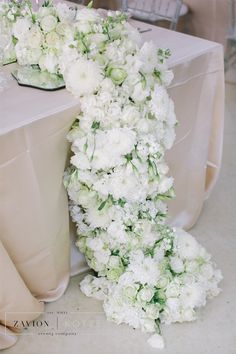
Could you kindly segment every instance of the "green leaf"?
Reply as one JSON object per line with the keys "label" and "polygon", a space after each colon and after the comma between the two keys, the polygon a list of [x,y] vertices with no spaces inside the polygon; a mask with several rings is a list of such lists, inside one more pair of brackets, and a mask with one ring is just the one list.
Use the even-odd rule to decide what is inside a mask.
{"label": "green leaf", "polygon": [[128,153],[130,154],[126,154],[125,157],[129,163],[131,161],[133,157],[132,158],[132,153]]}
{"label": "green leaf", "polygon": [[98,208],[99,211],[101,211],[105,206],[107,202],[107,200],[106,200],[102,202]]}
{"label": "green leaf", "polygon": [[96,130],[100,128],[100,122],[94,121],[92,124],[91,128],[94,130]]}
{"label": "green leaf", "polygon": [[118,205],[122,207],[123,208],[126,203],[126,200],[121,198],[118,200]]}
{"label": "green leaf", "polygon": [[87,8],[91,9],[92,7],[93,9],[93,0],[89,2],[87,6]]}
{"label": "green leaf", "polygon": [[88,147],[88,141],[86,139],[86,142],[83,147],[85,153],[87,151]]}
{"label": "green leaf", "polygon": [[18,39],[16,37],[12,36],[12,41],[15,46],[18,41]]}

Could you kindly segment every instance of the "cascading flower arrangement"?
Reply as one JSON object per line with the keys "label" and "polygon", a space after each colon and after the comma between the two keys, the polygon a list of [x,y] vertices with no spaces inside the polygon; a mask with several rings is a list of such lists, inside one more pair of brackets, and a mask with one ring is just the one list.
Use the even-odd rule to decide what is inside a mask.
{"label": "cascading flower arrangement", "polygon": [[176,120],[173,103],[168,94],[166,88],[172,79],[172,72],[167,69],[166,60],[170,54],[168,50],[159,49],[151,42],[142,43],[138,33],[126,20],[123,14],[108,13],[108,17],[104,19],[93,10],[81,10],[80,19],[84,21],[82,26],[80,20],[77,39],[80,57],[69,66],[64,72],[67,88],[73,93],[80,97],[81,111],[68,136],[72,149],[71,165],[65,175],[64,181],[71,201],[70,210],[73,219],[77,225],[78,240],[76,244],[84,255],[90,267],[95,271],[95,275],[87,275],[81,283],[81,289],[86,295],[104,301],[103,305],[107,318],[119,324],[123,323],[153,334],[148,341],[151,346],[161,349],[164,345],[160,330],[160,323],[191,321],[196,318],[196,309],[206,304],[206,300],[219,294],[218,284],[222,277],[204,248],[189,234],[182,230],[169,227],[165,222],[167,210],[164,200],[173,197],[173,178],[168,175],[168,167],[164,159],[166,149],[170,149],[174,141]]}
{"label": "cascading flower arrangement", "polygon": [[70,200],[70,213],[77,226],[78,239],[76,243],[91,268],[95,271],[95,275],[87,275],[81,283],[81,289],[84,294],[103,301],[103,305],[107,318],[119,324],[124,323],[152,334],[148,341],[151,346],[161,348],[165,345],[160,332],[160,323],[191,321],[196,318],[196,309],[206,304],[206,300],[219,294],[218,282],[222,279],[221,272],[217,269],[210,256],[194,237],[182,230],[169,227],[166,222],[167,208],[164,200],[174,197],[173,178],[168,175],[168,167],[164,160],[166,150],[172,147],[175,137],[176,120],[173,102],[166,91],[174,75],[167,67],[166,61],[171,53],[165,49],[159,49],[151,42],[143,43],[137,30],[128,23],[125,14],[110,12],[106,16],[91,8],[71,9],[65,4],[46,3],[38,11],[16,19],[13,26],[13,35],[17,60],[21,64],[37,64],[40,68],[63,76],[68,90],[80,98],[81,110],[68,136],[73,154],[71,164],[65,173],[64,181]]}

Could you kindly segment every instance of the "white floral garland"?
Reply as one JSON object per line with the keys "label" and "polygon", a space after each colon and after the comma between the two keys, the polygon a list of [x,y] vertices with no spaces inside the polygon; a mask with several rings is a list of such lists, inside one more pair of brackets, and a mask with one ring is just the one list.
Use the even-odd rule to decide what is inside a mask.
{"label": "white floral garland", "polygon": [[168,167],[164,160],[165,150],[171,148],[174,140],[176,120],[173,103],[166,90],[173,76],[166,66],[166,59],[169,55],[168,50],[157,50],[152,42],[142,44],[140,36],[121,13],[109,13],[105,19],[95,10],[86,8],[77,11],[62,4],[54,5],[48,4],[35,13],[29,12],[15,20],[12,26],[17,60],[21,64],[38,64],[42,70],[63,75],[68,90],[80,98],[81,110],[68,136],[72,149],[71,165],[65,174],[64,182],[70,198],[70,212],[77,225],[78,238],[77,245],[96,275],[87,275],[81,283],[81,290],[87,295],[104,301],[104,309],[108,319],[119,323],[124,323],[152,334],[148,342],[153,347],[162,348],[164,343],[160,333],[160,323],[191,321],[196,318],[196,309],[206,304],[206,300],[219,294],[218,282],[222,279],[221,273],[215,266],[206,250],[189,234],[182,230],[169,227],[165,221],[167,210],[164,200],[173,197],[173,178],[168,176]]}

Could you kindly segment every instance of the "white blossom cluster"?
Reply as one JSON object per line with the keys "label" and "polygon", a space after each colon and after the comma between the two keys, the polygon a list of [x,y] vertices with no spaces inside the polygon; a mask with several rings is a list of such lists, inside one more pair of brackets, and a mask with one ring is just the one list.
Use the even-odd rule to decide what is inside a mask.
{"label": "white blossom cluster", "polygon": [[122,13],[109,13],[105,18],[95,10],[88,8],[74,10],[63,4],[54,5],[47,2],[38,12],[18,17],[13,25],[13,35],[16,40],[15,50],[19,64],[38,64],[40,69],[63,75],[68,90],[80,98],[81,110],[68,136],[72,150],[71,165],[65,173],[64,181],[70,200],[70,211],[77,228],[78,237],[77,245],[96,274],[86,276],[81,285],[81,290],[87,295],[104,301],[104,309],[108,319],[154,334],[148,341],[151,346],[160,348],[164,346],[159,327],[160,323],[191,321],[196,317],[196,309],[205,305],[207,299],[217,295],[219,291],[218,284],[222,277],[206,251],[190,234],[178,229],[170,228],[165,222],[167,210],[165,200],[174,196],[173,187],[173,178],[168,175],[168,167],[164,159],[165,152],[174,143],[176,120],[173,103],[166,90],[173,76],[166,63],[169,54],[169,50],[159,49],[151,42],[142,43],[139,32],[129,24]]}
{"label": "white blossom cluster", "polygon": [[173,178],[168,175],[168,167],[164,160],[164,152],[171,147],[174,141],[176,120],[173,103],[168,94],[166,88],[172,79],[172,72],[168,70],[165,61],[169,51],[158,50],[152,42],[142,44],[137,31],[129,25],[121,14],[109,14],[107,19],[99,18],[97,13],[86,9],[84,13],[83,26],[79,27],[85,44],[83,58],[79,58],[65,70],[65,79],[67,87],[71,92],[80,97],[81,111],[68,136],[72,149],[71,165],[65,175],[65,184],[71,201],[70,210],[73,219],[77,225],[78,238],[77,245],[81,252],[85,254],[89,266],[96,272],[95,276],[89,275],[81,282],[81,290],[87,295],[104,301],[104,309],[108,319],[119,323],[125,323],[131,326],[154,334],[149,340],[149,344],[155,347],[163,347],[163,340],[159,333],[159,324],[194,320],[196,316],[195,309],[205,305],[207,299],[219,294],[218,284],[222,276],[210,259],[210,255],[197,242],[192,236],[181,230],[172,229],[164,223],[167,210],[164,200],[173,196]]}
{"label": "white blossom cluster", "polygon": [[16,21],[20,18],[27,17],[30,12],[30,8],[31,4],[26,1],[22,2],[15,0],[9,1],[5,0],[0,2],[0,45],[1,51],[3,47],[3,62],[5,63],[12,62],[16,60],[15,47],[16,42],[13,36],[13,26]]}

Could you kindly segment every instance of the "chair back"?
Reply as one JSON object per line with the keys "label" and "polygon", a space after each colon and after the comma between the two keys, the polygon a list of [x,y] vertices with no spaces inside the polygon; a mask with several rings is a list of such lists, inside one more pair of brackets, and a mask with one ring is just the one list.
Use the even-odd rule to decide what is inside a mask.
{"label": "chair back", "polygon": [[236,0],[229,0],[229,37],[235,38],[236,40],[236,12],[235,14],[236,8]]}
{"label": "chair back", "polygon": [[155,22],[161,20],[166,20],[170,22],[170,29],[176,30],[177,23],[179,18],[182,5],[182,0],[145,0],[147,1],[141,0],[122,0],[122,10],[129,13],[132,17],[141,20],[151,22]]}

